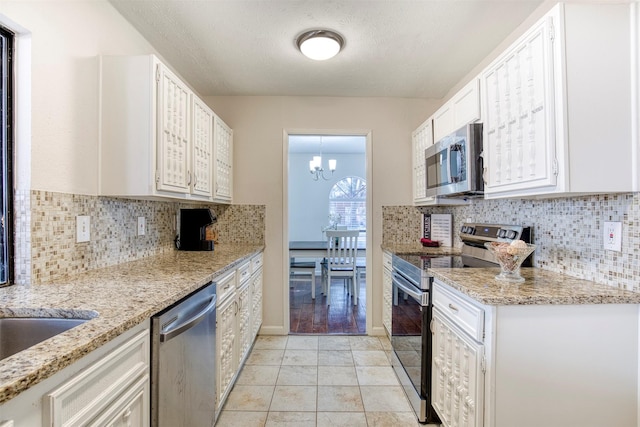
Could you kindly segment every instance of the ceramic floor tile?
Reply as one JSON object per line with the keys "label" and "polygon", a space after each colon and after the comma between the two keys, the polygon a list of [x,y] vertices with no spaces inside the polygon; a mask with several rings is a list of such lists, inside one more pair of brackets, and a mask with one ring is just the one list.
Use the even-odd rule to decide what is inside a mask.
{"label": "ceramic floor tile", "polygon": [[274,386],[235,385],[229,395],[223,408],[226,411],[267,411],[271,403],[272,397],[274,393]]}
{"label": "ceramic floor tile", "polygon": [[277,385],[317,385],[318,381],[318,366],[294,366],[282,365],[277,380]]}
{"label": "ceramic floor tile", "polygon": [[367,427],[367,420],[364,412],[317,412],[317,427]]}
{"label": "ceramic floor tile", "polygon": [[356,386],[358,385],[358,381],[355,369],[353,366],[318,366],[318,385],[337,385]]}
{"label": "ceramic floor tile", "polygon": [[378,337],[378,338],[380,341],[381,345],[384,350],[392,350],[392,346],[388,337],[384,336],[382,337]]}
{"label": "ceramic floor tile", "polygon": [[382,345],[378,337],[368,336],[353,336],[349,337],[350,341],[351,350],[383,350]]}
{"label": "ceramic floor tile", "polygon": [[410,412],[411,408],[401,387],[399,386],[360,386],[364,406],[366,412]]}
{"label": "ceramic floor tile", "polygon": [[359,386],[318,386],[318,400],[317,404],[319,412],[360,412],[364,410]]}
{"label": "ceramic floor tile", "polygon": [[287,344],[289,336],[258,336],[254,344],[254,349],[285,349]]}
{"label": "ceramic floor tile", "polygon": [[310,411],[316,411],[317,386],[276,386],[269,411],[303,412]]}
{"label": "ceramic floor tile", "polygon": [[322,350],[318,352],[318,365],[325,366],[353,366],[354,363],[351,351],[336,350],[326,351]]}
{"label": "ceramic floor tile", "polygon": [[314,350],[300,350],[288,349],[284,351],[284,356],[282,360],[282,365],[311,365],[316,366],[318,363],[318,351]]}
{"label": "ceramic floor tile", "polygon": [[367,385],[399,385],[399,383],[393,368],[389,366],[357,366],[356,370],[359,386]]}
{"label": "ceramic floor tile", "polygon": [[248,365],[264,365],[277,366],[281,365],[283,357],[285,350],[258,349],[254,349],[250,354],[245,364]]}
{"label": "ceramic floor tile", "polygon": [[384,351],[380,350],[372,351],[357,351],[353,350],[352,353],[355,365],[358,366],[390,366],[389,360],[387,356]]}
{"label": "ceramic floor tile", "polygon": [[[282,426],[291,427],[311,427],[316,426],[316,412],[269,412],[265,426],[266,427],[278,427]],[[238,424],[240,425],[244,427],[244,424]]]}
{"label": "ceramic floor tile", "polygon": [[365,412],[366,416],[368,427],[395,427],[399,426],[406,427],[426,427],[426,425],[420,424],[413,412]]}
{"label": "ceramic floor tile", "polygon": [[245,365],[237,379],[236,384],[241,385],[275,385],[277,380],[280,369],[280,366],[250,365]]}
{"label": "ceramic floor tile", "polygon": [[216,427],[236,427],[240,426],[247,427],[263,427],[267,419],[268,412],[230,411],[223,410],[215,424]]}
{"label": "ceramic floor tile", "polygon": [[309,350],[318,350],[318,336],[290,335],[292,336],[289,336],[286,348],[288,349]]}
{"label": "ceramic floor tile", "polygon": [[350,341],[348,336],[319,336],[319,341],[318,350],[351,350]]}

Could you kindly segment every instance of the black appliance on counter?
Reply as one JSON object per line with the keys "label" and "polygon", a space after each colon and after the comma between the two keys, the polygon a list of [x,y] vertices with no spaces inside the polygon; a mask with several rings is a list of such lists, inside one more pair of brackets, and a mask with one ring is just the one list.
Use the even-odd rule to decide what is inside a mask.
{"label": "black appliance on counter", "polygon": [[180,209],[180,222],[179,233],[176,239],[176,246],[179,250],[194,251],[214,251],[214,241],[206,239],[206,230],[208,226],[217,222],[217,217],[210,209],[202,208],[197,209]]}
{"label": "black appliance on counter", "polygon": [[[420,423],[440,424],[440,420],[431,404],[431,388],[432,340],[430,326],[432,315],[432,276],[428,273],[429,268],[499,267],[499,265],[488,250],[484,246],[484,242],[522,240],[531,244],[531,229],[527,227],[508,225],[464,223],[459,234],[462,241],[461,255],[448,255],[428,256],[395,254],[392,258],[392,318],[391,343],[393,348],[392,357],[392,365]],[[525,260],[524,266],[531,266],[531,258]]]}

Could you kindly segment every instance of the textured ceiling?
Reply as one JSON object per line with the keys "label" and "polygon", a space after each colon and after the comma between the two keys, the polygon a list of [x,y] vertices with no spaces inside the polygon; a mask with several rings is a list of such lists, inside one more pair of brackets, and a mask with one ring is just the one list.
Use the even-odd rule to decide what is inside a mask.
{"label": "textured ceiling", "polygon": [[[541,0],[226,0],[109,0],[114,6],[202,96],[219,95],[366,96],[392,97],[441,98],[485,57],[540,4]],[[345,36],[346,44],[342,52],[330,61],[318,62],[305,58],[295,47],[295,39],[298,34],[312,28],[329,28]]]}

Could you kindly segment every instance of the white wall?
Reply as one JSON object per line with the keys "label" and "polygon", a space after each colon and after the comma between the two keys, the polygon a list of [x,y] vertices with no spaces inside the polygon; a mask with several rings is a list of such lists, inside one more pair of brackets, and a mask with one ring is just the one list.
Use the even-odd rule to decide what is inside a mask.
{"label": "white wall", "polygon": [[0,23],[17,32],[19,37],[31,38],[31,105],[26,109],[31,111],[31,152],[19,154],[31,155],[31,189],[91,195],[97,194],[98,136],[98,69],[97,54],[144,54],[156,52],[107,1],[44,1],[0,0]]}
{"label": "white wall", "polygon": [[266,204],[266,241],[264,275],[264,332],[287,333],[288,327],[285,322],[284,292],[288,292],[288,282],[284,276],[288,231],[285,226],[286,195],[283,191],[285,176],[284,159],[287,154],[287,144],[282,132],[289,130],[318,130],[371,132],[371,178],[367,184],[373,207],[370,237],[373,262],[371,266],[372,294],[366,303],[371,304],[373,328],[382,334],[381,307],[382,293],[381,282],[381,249],[382,205],[404,205],[412,203],[411,174],[411,132],[435,110],[436,101],[412,99],[309,97],[207,97],[206,101],[234,130],[234,202],[240,204]]}
{"label": "white wall", "polygon": [[364,154],[341,154],[323,153],[322,157],[325,170],[325,176],[329,174],[327,163],[328,159],[337,159],[337,169],[328,181],[322,180],[314,181],[309,171],[309,161],[313,155],[309,154],[290,154],[288,170],[289,175],[289,240],[323,240],[325,236],[321,230],[329,224],[329,193],[332,187],[340,180],[348,176],[357,176],[366,180],[366,159]]}

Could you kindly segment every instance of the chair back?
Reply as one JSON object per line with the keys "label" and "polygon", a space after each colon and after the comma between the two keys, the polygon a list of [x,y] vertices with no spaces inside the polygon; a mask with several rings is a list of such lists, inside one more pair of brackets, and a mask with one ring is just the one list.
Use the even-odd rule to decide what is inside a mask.
{"label": "chair back", "polygon": [[355,268],[357,252],[357,246],[359,231],[357,230],[327,230],[326,233],[328,241],[327,260],[329,268],[347,269],[351,269]]}

